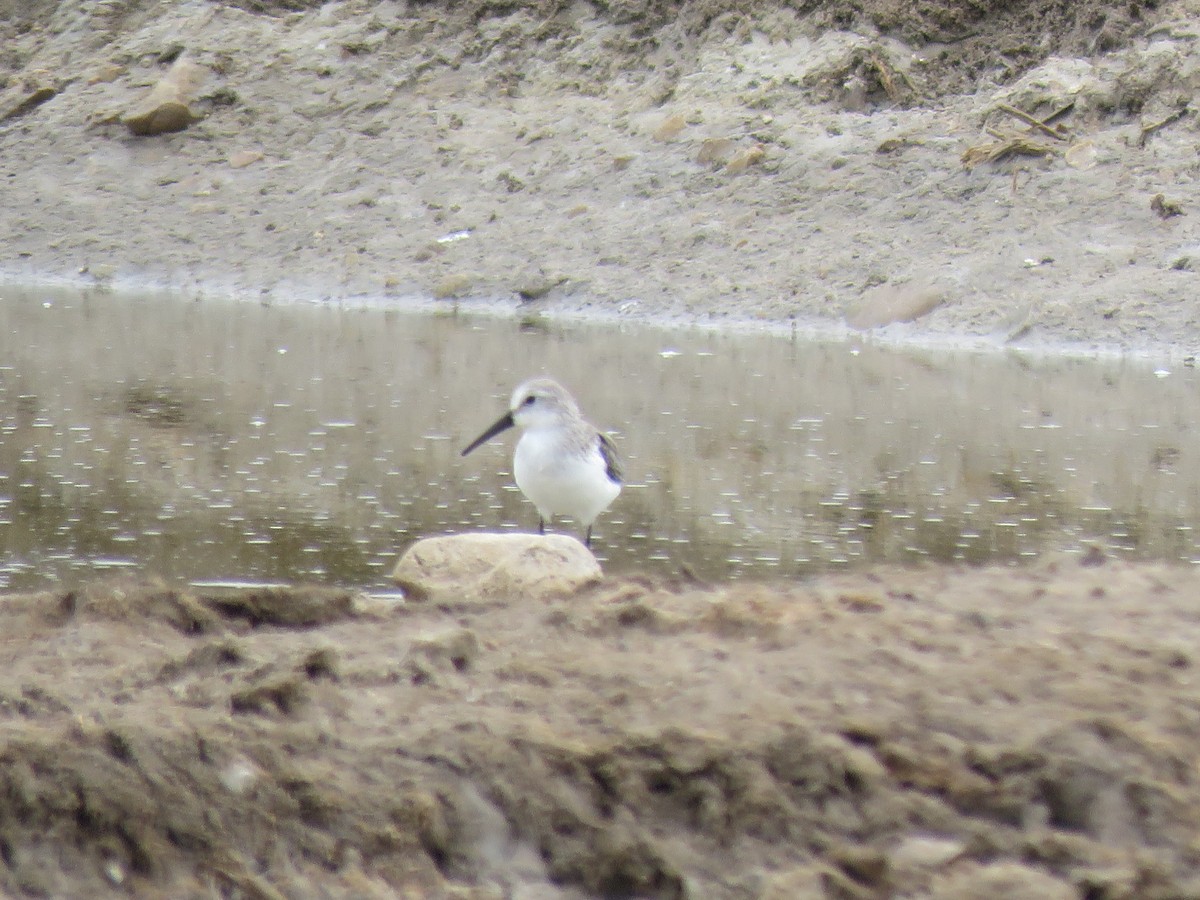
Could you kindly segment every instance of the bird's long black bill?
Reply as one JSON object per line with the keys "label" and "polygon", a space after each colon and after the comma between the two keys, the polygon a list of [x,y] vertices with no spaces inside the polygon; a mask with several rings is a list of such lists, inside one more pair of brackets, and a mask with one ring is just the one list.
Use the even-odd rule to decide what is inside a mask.
{"label": "bird's long black bill", "polygon": [[461,452],[461,456],[465,456],[481,445],[497,435],[510,428],[515,426],[511,411],[506,413],[472,442]]}

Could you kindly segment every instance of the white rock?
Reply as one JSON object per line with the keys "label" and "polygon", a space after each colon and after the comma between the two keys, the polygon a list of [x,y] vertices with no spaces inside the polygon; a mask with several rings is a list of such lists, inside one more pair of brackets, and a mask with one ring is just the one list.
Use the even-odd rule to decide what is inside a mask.
{"label": "white rock", "polygon": [[904,839],[889,855],[889,861],[895,869],[927,869],[940,868],[954,861],[964,853],[966,848],[964,843],[958,840],[925,835],[913,835]]}
{"label": "white rock", "polygon": [[602,570],[592,553],[579,541],[566,535],[473,533],[423,539],[410,547],[401,558],[391,577],[406,593],[409,599],[472,603],[509,599],[544,599],[567,596],[600,579]]}

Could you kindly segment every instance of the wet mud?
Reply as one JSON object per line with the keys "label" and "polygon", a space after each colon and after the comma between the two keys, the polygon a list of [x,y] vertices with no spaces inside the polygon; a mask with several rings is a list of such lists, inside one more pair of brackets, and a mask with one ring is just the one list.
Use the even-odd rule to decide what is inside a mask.
{"label": "wet mud", "polygon": [[72,591],[7,596],[1,606],[4,664],[0,885],[27,896],[458,897],[1190,897],[1198,885],[1195,668],[1194,573],[1189,569],[1120,563],[1097,554],[1014,569],[886,569],[795,584],[711,585],[650,577],[611,578],[564,601],[405,605],[323,588],[204,592],[141,579],[96,582]]}

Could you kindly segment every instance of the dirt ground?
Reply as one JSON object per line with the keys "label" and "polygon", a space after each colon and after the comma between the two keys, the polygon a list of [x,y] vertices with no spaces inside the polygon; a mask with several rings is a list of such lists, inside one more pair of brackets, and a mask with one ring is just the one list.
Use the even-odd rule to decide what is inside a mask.
{"label": "dirt ground", "polygon": [[639,578],[610,579],[564,601],[400,606],[320,587],[205,596],[146,581],[108,582],[72,592],[11,596],[0,607],[3,662],[0,834],[0,883],[8,893],[33,896],[582,898],[586,897],[823,898],[1176,898],[1200,896],[1200,784],[1196,776],[1200,721],[1193,671],[1200,632],[1194,615],[1197,575],[1186,569],[1118,564],[1098,556],[1044,561],[1025,570],[882,570],[804,584],[715,586]]}
{"label": "dirt ground", "polygon": [[[4,279],[62,279],[282,300],[425,302],[628,319],[784,323],[820,330],[874,329],[891,338],[1192,354],[1198,339],[1195,89],[1200,85],[1200,2],[656,2],[181,2],[177,0],[0,0],[0,241]],[[212,597],[144,578],[6,599],[0,606],[0,888],[18,896],[565,898],[997,898],[1108,900],[1200,897],[1196,572],[1085,555],[1016,568],[875,570],[793,584],[716,584],[613,577],[567,601],[486,606],[399,604],[317,587]],[[188,129],[152,138],[132,135],[121,118],[180,57],[204,67]]]}
{"label": "dirt ground", "polygon": [[[463,305],[688,321],[742,320],[838,331],[916,317],[882,330],[896,337],[1193,352],[1200,323],[1193,297],[1200,250],[1195,194],[1200,5],[1196,0],[1100,2],[938,0],[613,2],[381,2],[105,0],[0,0],[0,231],[5,276],[168,286],[190,293],[234,293],[268,300],[325,299],[404,303],[437,296]],[[205,75],[191,106],[199,120],[182,132],[149,138],[132,135],[121,120],[179,58]]]}

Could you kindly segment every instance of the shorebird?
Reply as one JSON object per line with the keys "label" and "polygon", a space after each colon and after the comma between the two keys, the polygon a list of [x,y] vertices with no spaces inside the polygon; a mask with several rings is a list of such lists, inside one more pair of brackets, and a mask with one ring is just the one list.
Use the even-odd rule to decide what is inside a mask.
{"label": "shorebird", "polygon": [[515,425],[523,431],[514,453],[513,472],[518,488],[537,509],[539,516],[539,533],[544,535],[546,523],[556,515],[571,517],[585,529],[585,545],[590,547],[592,527],[597,517],[611,504],[621,491],[623,477],[620,462],[612,440],[584,419],[575,401],[567,390],[549,378],[535,378],[518,385],[512,396],[509,410],[461,452],[464,457],[482,444]]}

